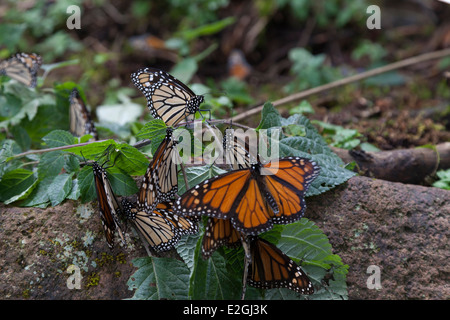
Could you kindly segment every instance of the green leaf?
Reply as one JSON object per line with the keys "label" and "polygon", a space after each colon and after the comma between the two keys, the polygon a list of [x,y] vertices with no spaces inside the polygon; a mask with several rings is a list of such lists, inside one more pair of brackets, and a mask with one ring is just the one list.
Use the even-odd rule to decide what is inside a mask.
{"label": "green leaf", "polygon": [[50,202],[49,199],[49,194],[48,190],[54,179],[53,175],[40,180],[37,186],[25,200],[21,202],[21,206],[30,207],[38,207],[43,208],[47,207]]}
{"label": "green leaf", "polygon": [[[228,172],[215,166],[203,166],[201,167],[189,167],[185,169],[189,186],[191,188],[205,180],[214,177],[223,173]],[[178,192],[181,196],[186,190],[185,183],[183,178],[182,173],[178,175],[178,188],[179,190]]]}
{"label": "green leaf", "polygon": [[133,260],[133,265],[139,269],[132,275],[127,283],[130,290],[135,290],[133,297],[130,299],[161,300],[159,299],[184,300],[188,299],[188,294],[189,278],[190,272],[186,265],[181,261],[176,259],[166,258],[146,257]]}
{"label": "green leaf", "polygon": [[27,26],[26,23],[19,24],[5,23],[3,22],[0,26],[0,43],[1,43],[7,47],[10,52],[12,52],[16,51],[16,47],[22,38],[22,35],[24,31],[25,31]]}
{"label": "green leaf", "polygon": [[198,244],[201,243],[201,238],[202,232],[197,233],[192,235],[183,236],[179,241],[176,246],[176,250],[187,266],[191,272],[194,270],[195,261],[198,257],[199,247],[198,249]]}
{"label": "green leaf", "polygon": [[87,166],[83,167],[78,175],[78,186],[80,191],[81,197],[81,202],[84,203],[91,201],[92,201],[97,198],[94,180],[93,171],[91,167]]}
{"label": "green leaf", "polygon": [[78,185],[78,179],[73,179],[72,182],[72,187],[70,192],[67,196],[67,199],[76,200],[80,197],[81,194],[80,189]]}
{"label": "green leaf", "polygon": [[47,177],[54,177],[60,174],[65,164],[65,152],[57,150],[59,151],[46,152],[42,155],[40,161],[38,165],[38,174],[40,179]]}
{"label": "green leaf", "polygon": [[194,76],[198,69],[198,63],[196,59],[192,57],[187,57],[179,62],[172,68],[171,73],[172,74],[177,78],[184,83],[189,83],[193,76]]}
{"label": "green leaf", "polygon": [[300,104],[297,106],[289,110],[289,114],[291,115],[298,114],[310,113],[313,114],[314,112],[314,110],[310,103],[306,100],[302,100]]}
{"label": "green leaf", "polygon": [[130,195],[136,194],[139,190],[134,179],[129,176],[128,174],[124,173],[119,169],[115,167],[110,168],[106,169],[108,177],[114,192],[117,195],[129,196]]}
{"label": "green leaf", "polygon": [[54,148],[64,146],[71,145],[76,143],[76,139],[73,136],[73,135],[66,131],[62,130],[55,130],[53,131],[52,131],[42,138],[48,148]]}
{"label": "green leaf", "polygon": [[[315,290],[313,295],[308,297],[308,299],[347,299],[346,275],[348,271],[348,266],[344,265],[339,256],[333,254],[331,245],[326,235],[312,222],[305,218],[303,218],[297,222],[283,226],[279,239],[277,243],[277,247],[301,266],[313,283]],[[267,290],[265,294],[265,299],[291,299],[306,298],[290,290],[285,288]],[[326,274],[331,272],[332,280],[329,281],[329,285],[325,287],[322,280]]]}
{"label": "green leaf", "polygon": [[220,300],[238,299],[242,290],[241,281],[234,275],[230,274],[226,266],[226,260],[221,254],[213,254],[210,258],[206,260],[199,258],[195,261],[195,271],[192,277],[193,288],[192,289],[192,299],[198,299],[203,300],[207,299]]}
{"label": "green leaf", "polygon": [[154,119],[146,123],[136,135],[136,138],[141,139],[147,139],[152,140],[156,138],[156,137],[165,136],[167,127],[163,120],[158,119]]}
{"label": "green leaf", "polygon": [[85,158],[88,159],[98,160],[101,156],[106,156],[105,152],[106,152],[109,147],[111,151],[116,149],[117,144],[116,140],[110,139],[105,141],[99,142],[94,142],[84,146],[80,146],[67,149],[63,150],[66,152],[70,152]]}
{"label": "green leaf", "polygon": [[249,93],[249,90],[246,83],[234,77],[230,77],[221,82],[222,89],[232,101],[243,104],[253,104],[254,100]]}
{"label": "green leaf", "polygon": [[320,167],[320,174],[312,183],[307,193],[307,196],[316,195],[327,191],[343,183],[356,174],[346,169],[343,162],[330,148],[307,118],[298,114],[282,120],[283,125],[295,124],[304,126],[306,135],[302,137],[298,136],[292,137],[288,137],[281,139],[279,145],[280,157],[293,156],[299,156],[314,160]]}
{"label": "green leaf", "polygon": [[8,172],[3,175],[0,182],[0,202],[5,202],[3,203],[8,204],[21,199],[26,195],[31,192],[36,185],[37,180],[33,172],[28,170],[19,168]]}
{"label": "green leaf", "polygon": [[68,174],[64,173],[56,176],[51,184],[48,189],[49,199],[52,206],[56,206],[62,202],[70,192],[72,188],[72,178],[73,174]]}
{"label": "green leaf", "polygon": [[234,17],[228,17],[218,21],[204,25],[194,29],[187,28],[179,32],[177,36],[181,37],[188,41],[190,41],[199,37],[202,36],[215,34],[215,33],[219,32],[229,25],[235,22],[236,18]]}
{"label": "green leaf", "polygon": [[270,102],[266,102],[263,107],[261,118],[262,116],[262,118],[260,123],[256,129],[257,131],[261,129],[267,129],[275,127],[281,127],[281,119],[280,115],[278,111]]}
{"label": "green leaf", "polygon": [[115,148],[119,151],[120,155],[118,155],[115,162],[115,166],[126,172],[130,175],[144,175],[148,166],[149,162],[145,156],[145,155],[135,148],[125,143],[123,143],[119,145]]}

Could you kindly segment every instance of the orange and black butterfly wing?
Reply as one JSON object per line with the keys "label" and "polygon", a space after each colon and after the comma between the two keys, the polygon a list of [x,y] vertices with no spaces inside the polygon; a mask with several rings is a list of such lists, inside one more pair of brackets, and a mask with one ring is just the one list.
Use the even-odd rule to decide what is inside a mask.
{"label": "orange and black butterfly wing", "polygon": [[247,184],[250,177],[250,170],[239,170],[220,175],[214,178],[206,180],[187,191],[176,201],[175,209],[177,213],[187,216],[197,216],[204,215],[221,219],[229,219],[232,215],[233,209],[245,190]]}
{"label": "orange and black butterfly wing", "polygon": [[221,246],[225,245],[229,247],[237,247],[241,245],[241,235],[233,226],[230,220],[226,220],[214,218],[209,218],[206,226],[202,241],[202,255],[204,259],[209,258],[215,250],[216,250]]}
{"label": "orange and black butterfly wing", "polygon": [[138,197],[138,209],[149,211],[153,211],[158,203],[172,200],[178,192],[177,167],[178,163],[178,155],[175,141],[172,134],[173,130],[168,127],[166,136],[161,143],[155,153],[151,162],[150,163],[144,176]]}
{"label": "orange and black butterfly wing", "polygon": [[194,234],[198,232],[198,223],[199,217],[187,217],[176,214],[172,209],[173,205],[171,202],[160,202],[153,211],[153,215],[159,215],[163,217],[171,224],[172,224],[177,234],[181,235]]}
{"label": "orange and black butterfly wing", "polygon": [[157,251],[167,251],[173,248],[179,240],[180,236],[173,224],[162,215],[144,211],[134,208],[126,199],[122,199],[122,205],[124,209],[124,213],[127,219],[133,222],[138,232],[140,233],[151,248]]}
{"label": "orange and black butterfly wing", "polygon": [[97,162],[93,162],[92,164],[94,176],[94,180],[97,196],[102,224],[107,242],[109,247],[113,249],[114,243],[114,231],[117,229],[121,238],[123,243],[125,244],[125,240],[118,221],[118,213],[120,208],[112,189],[105,170]]}
{"label": "orange and black butterfly wing", "polygon": [[89,112],[76,87],[72,92],[69,98],[70,105],[69,109],[70,121],[70,130],[73,135],[80,137],[86,134],[89,134],[93,136],[93,139],[98,140],[98,134]]}
{"label": "orange and black butterfly wing", "polygon": [[21,53],[17,53],[9,59],[0,63],[0,73],[8,76],[30,87],[35,87],[37,82],[37,72],[42,63],[42,59],[39,55],[32,53],[33,54]]}
{"label": "orange and black butterfly wing", "polygon": [[184,120],[189,114],[193,114],[199,110],[199,106],[204,100],[203,96],[196,96],[192,90],[183,83],[168,73],[154,68],[145,68],[139,70],[131,75],[132,82],[146,97],[149,109],[155,119],[161,119],[165,122],[167,126],[174,126]]}
{"label": "orange and black butterfly wing", "polygon": [[274,215],[274,211],[269,206],[266,199],[267,195],[263,195],[260,185],[255,177],[255,173],[253,168],[249,168],[225,173],[214,178],[206,180],[198,185],[189,190],[178,199],[175,208],[177,213],[188,216],[203,215],[210,217],[221,219],[230,219],[235,229],[240,232],[247,234],[256,234],[268,230],[271,226],[271,219]]}
{"label": "orange and black butterfly wing", "polygon": [[320,170],[315,162],[304,158],[296,157],[289,157],[276,160],[262,166],[261,171],[263,183],[267,191],[272,197],[271,201],[275,201],[278,212],[275,211],[275,215],[272,220],[273,223],[282,224],[287,224],[299,220],[303,215],[306,207],[304,197],[311,183],[318,175]]}
{"label": "orange and black butterfly wing", "polygon": [[250,263],[248,267],[248,276],[247,280],[250,285],[254,287],[266,289],[277,288],[287,288],[295,291],[301,294],[310,294],[314,293],[314,289],[312,283],[309,278],[301,268],[291,259],[274,245],[258,237],[254,237],[250,242],[250,248],[251,256]]}

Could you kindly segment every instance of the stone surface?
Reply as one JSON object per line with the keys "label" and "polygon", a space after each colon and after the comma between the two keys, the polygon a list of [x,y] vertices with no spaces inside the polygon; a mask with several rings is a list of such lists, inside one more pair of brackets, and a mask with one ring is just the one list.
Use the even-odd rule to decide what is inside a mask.
{"label": "stone surface", "polygon": [[[349,299],[446,299],[450,298],[449,275],[449,235],[450,191],[433,188],[389,182],[363,177],[354,177],[346,183],[322,195],[308,198],[306,217],[315,222],[328,236],[336,254],[340,255],[344,263],[349,265],[348,285]],[[84,205],[73,201],[67,201],[59,206],[45,209],[16,207],[0,205],[0,299],[122,299],[131,297],[134,293],[128,289],[127,282],[136,269],[131,262],[134,258],[145,256],[146,252],[134,236],[130,227],[126,228],[127,248],[123,248],[118,241],[113,251],[109,249],[103,237],[103,233],[95,202]],[[381,289],[368,289],[366,283],[369,276],[366,269],[372,265],[379,266]],[[73,271],[69,273],[71,264],[80,267],[81,289],[70,289],[74,275]]]}

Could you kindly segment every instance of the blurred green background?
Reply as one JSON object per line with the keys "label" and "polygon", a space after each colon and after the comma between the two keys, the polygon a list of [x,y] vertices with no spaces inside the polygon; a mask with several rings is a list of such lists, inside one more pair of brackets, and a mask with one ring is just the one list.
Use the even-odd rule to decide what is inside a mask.
{"label": "blurred green background", "polygon": [[[5,59],[15,52],[35,52],[43,56],[45,75],[42,87],[53,87],[55,83],[74,82],[82,88],[91,109],[96,110],[99,105],[127,105],[132,102],[141,105],[144,110],[146,103],[141,93],[131,84],[130,74],[141,67],[152,66],[172,73],[186,83],[189,83],[197,94],[208,94],[204,97],[215,118],[230,117],[267,100],[276,100],[289,94],[330,82],[363,71],[429,51],[438,50],[450,46],[450,5],[438,1],[350,1],[350,0],[306,1],[306,0],[259,0],[259,1],[193,0],[143,1],[61,0],[62,1],[28,0],[28,1],[2,1],[0,5],[0,59]],[[360,115],[362,109],[375,120],[383,118],[384,112],[393,110],[413,110],[425,107],[436,107],[442,103],[447,104],[450,97],[447,78],[444,76],[450,65],[450,58],[396,72],[392,72],[332,91],[330,94],[312,96],[309,101],[313,107],[306,112],[314,119],[356,130],[366,138],[364,139],[382,149],[408,147],[424,143],[438,143],[449,138],[441,131],[449,126],[448,116],[444,120],[433,120],[426,130],[434,132],[420,141],[377,141],[380,131],[371,132],[369,127],[379,128],[379,123],[361,125],[361,121],[371,117]],[[366,22],[370,15],[366,12],[369,5],[377,4],[381,11],[381,29],[368,30]],[[81,8],[80,21],[81,29],[70,29],[65,24],[72,13],[66,13],[71,4]],[[258,125],[258,117],[245,120],[250,126]],[[285,113],[299,104],[293,104],[280,109]],[[393,129],[384,124],[383,131],[400,129],[393,123]],[[436,134],[435,121],[441,126]],[[406,129],[401,129],[404,135],[411,135]],[[54,63],[67,62],[54,68]],[[93,112],[95,121],[99,115]]]}

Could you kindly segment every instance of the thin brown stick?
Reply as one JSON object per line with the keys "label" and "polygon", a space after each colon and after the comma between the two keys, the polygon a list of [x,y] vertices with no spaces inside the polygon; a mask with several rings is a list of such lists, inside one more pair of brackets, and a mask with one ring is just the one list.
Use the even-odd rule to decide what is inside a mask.
{"label": "thin brown stick", "polygon": [[51,148],[36,150],[30,150],[13,156],[10,158],[17,158],[25,156],[32,154],[36,154],[50,152],[60,150],[70,149],[71,148],[83,146],[93,143],[108,141],[106,140],[102,140],[98,141],[94,141],[77,144],[64,146]]}
{"label": "thin brown stick", "polygon": [[[430,60],[442,58],[450,55],[450,48],[446,49],[423,54],[406,59],[381,67],[377,68],[348,77],[320,86],[299,92],[284,98],[271,102],[275,107],[291,103],[312,95],[355,82],[377,75],[408,66]],[[263,105],[261,105],[231,118],[232,121],[239,121],[259,112],[263,109]]]}

